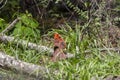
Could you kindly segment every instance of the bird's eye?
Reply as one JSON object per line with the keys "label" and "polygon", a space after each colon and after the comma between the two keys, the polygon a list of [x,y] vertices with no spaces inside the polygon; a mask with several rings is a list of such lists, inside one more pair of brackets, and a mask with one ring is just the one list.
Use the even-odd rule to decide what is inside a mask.
{"label": "bird's eye", "polygon": [[58,46],[54,46],[54,51],[59,48]]}
{"label": "bird's eye", "polygon": [[60,39],[62,37],[59,36],[58,38]]}

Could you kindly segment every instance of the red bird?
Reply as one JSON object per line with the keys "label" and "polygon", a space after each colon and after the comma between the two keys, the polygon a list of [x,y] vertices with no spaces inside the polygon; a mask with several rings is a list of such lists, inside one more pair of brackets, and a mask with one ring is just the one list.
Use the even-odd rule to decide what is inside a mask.
{"label": "red bird", "polygon": [[66,48],[66,44],[64,40],[62,38],[58,33],[55,33],[54,36],[54,48],[55,46],[60,48],[61,49],[65,49]]}
{"label": "red bird", "polygon": [[66,57],[66,53],[65,55],[64,49],[66,48],[66,44],[64,40],[62,38],[58,33],[55,33],[54,36],[54,51],[53,55],[51,59],[53,61],[62,60],[60,59],[65,59]]}

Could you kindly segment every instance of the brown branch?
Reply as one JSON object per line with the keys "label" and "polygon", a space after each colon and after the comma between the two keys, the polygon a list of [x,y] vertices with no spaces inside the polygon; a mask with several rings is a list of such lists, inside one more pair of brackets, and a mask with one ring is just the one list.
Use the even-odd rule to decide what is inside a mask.
{"label": "brown branch", "polygon": [[3,53],[5,52],[0,51],[0,66],[2,66],[4,68],[5,67],[9,69],[13,69],[19,72],[26,73],[30,75],[37,76],[41,77],[39,78],[44,78],[46,73],[47,73],[47,71],[48,69],[44,67],[37,65],[36,65],[30,63],[24,62],[20,60],[16,60],[15,58],[8,55],[5,54],[7,53]]}
{"label": "brown branch", "polygon": [[4,34],[13,28],[16,23],[20,20],[20,18],[16,18],[10,25],[1,32],[1,34]]}

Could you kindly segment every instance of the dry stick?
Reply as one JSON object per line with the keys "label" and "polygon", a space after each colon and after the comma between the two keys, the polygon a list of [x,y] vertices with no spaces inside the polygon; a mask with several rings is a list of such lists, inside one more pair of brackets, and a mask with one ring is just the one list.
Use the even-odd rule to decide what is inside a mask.
{"label": "dry stick", "polygon": [[[46,47],[47,46],[38,45],[34,43],[28,42],[24,40],[18,39],[16,39],[13,37],[8,36],[4,35],[0,35],[0,41],[4,42],[4,43],[8,42],[12,42],[12,43],[24,46],[28,47],[29,49],[33,49],[37,51],[43,52],[47,51],[51,53],[52,54],[54,52],[53,49]],[[74,54],[68,53],[67,54],[67,58],[74,57]]]}
{"label": "dry stick", "polygon": [[20,18],[16,18],[7,28],[4,28],[6,29],[2,31],[1,34],[4,34],[13,28],[16,23],[20,20]]}
{"label": "dry stick", "polygon": [[14,69],[19,72],[27,73],[27,74],[35,76],[39,76],[40,78],[44,78],[46,73],[47,73],[48,69],[44,67],[36,65],[35,65],[31,63],[24,62],[20,60],[16,60],[15,58],[8,55],[5,55],[7,54],[1,51],[0,52],[0,67],[1,65],[4,69],[4,67],[11,69]]}
{"label": "dry stick", "polygon": [[[120,51],[120,48],[116,47],[117,48],[94,48],[97,49],[97,50],[102,52],[103,51]],[[92,50],[86,50],[83,52],[88,53],[92,52]]]}

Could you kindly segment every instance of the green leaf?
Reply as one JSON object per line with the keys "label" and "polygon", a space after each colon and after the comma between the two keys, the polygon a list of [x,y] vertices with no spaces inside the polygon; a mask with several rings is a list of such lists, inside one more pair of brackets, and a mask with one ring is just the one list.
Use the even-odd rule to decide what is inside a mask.
{"label": "green leaf", "polygon": [[20,21],[17,23],[16,23],[15,27],[21,27],[22,26],[22,22]]}
{"label": "green leaf", "polygon": [[25,14],[21,16],[22,23],[26,25],[28,27],[34,28],[38,27],[39,23],[38,25],[38,22],[28,15]]}

